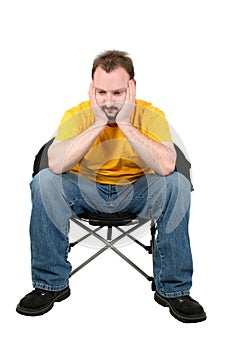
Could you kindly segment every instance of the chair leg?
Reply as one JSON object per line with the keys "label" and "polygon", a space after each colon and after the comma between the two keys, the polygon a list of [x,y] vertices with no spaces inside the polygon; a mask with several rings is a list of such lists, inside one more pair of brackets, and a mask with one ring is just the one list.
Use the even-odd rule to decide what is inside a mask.
{"label": "chair leg", "polygon": [[112,226],[108,226],[107,231],[107,240],[110,241],[112,240]]}
{"label": "chair leg", "polygon": [[155,279],[151,276],[150,276],[147,274],[140,268],[127,257],[121,252],[116,248],[112,246],[110,246],[111,249],[124,260],[128,263],[141,274],[149,281],[153,281]]}
{"label": "chair leg", "polygon": [[[96,232],[102,227],[98,227],[96,230],[91,230],[76,219],[72,220],[77,224],[78,224],[89,233],[82,238],[71,244],[70,243],[70,248],[83,240],[91,235],[92,235],[101,241],[106,245],[95,254],[93,255],[70,273],[70,277],[81,269],[109,248],[115,252],[119,256],[128,263],[149,281],[153,282],[152,283],[152,290],[155,290],[154,278],[146,273],[126,256],[114,246],[116,242],[127,236],[142,247],[149,253],[153,255],[154,248],[154,244],[156,233],[157,228],[155,223],[152,219],[150,229],[151,233],[151,237],[150,246],[147,246],[129,234],[134,231],[135,227],[130,229],[127,231],[122,230],[120,227],[115,226],[122,234],[112,240],[112,233],[113,229],[111,225],[107,227],[107,239],[105,239],[100,235]],[[138,224],[137,227],[139,227],[143,224]]]}
{"label": "chair leg", "polygon": [[[152,266],[154,262],[153,260],[155,259],[153,258],[154,256],[154,248],[156,236],[157,227],[154,220],[151,220],[151,229],[150,227],[151,235],[150,248],[150,252],[152,255]],[[151,284],[151,289],[154,293],[156,290],[156,286],[154,281],[154,277]]]}
{"label": "chair leg", "polygon": [[76,268],[73,270],[71,272],[69,276],[70,277],[74,275],[74,274],[80,270],[89,263],[101,254],[106,250],[108,249],[108,246],[105,246],[96,253],[89,258]]}

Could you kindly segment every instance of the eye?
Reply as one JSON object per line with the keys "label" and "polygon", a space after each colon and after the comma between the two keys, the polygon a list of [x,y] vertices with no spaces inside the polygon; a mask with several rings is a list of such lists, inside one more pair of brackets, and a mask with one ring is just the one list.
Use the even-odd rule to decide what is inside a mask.
{"label": "eye", "polygon": [[114,95],[119,96],[123,94],[124,92],[124,90],[120,90],[118,91],[114,91]]}
{"label": "eye", "polygon": [[104,92],[106,91],[100,90],[96,92],[99,93],[97,94],[103,95],[107,92]]}

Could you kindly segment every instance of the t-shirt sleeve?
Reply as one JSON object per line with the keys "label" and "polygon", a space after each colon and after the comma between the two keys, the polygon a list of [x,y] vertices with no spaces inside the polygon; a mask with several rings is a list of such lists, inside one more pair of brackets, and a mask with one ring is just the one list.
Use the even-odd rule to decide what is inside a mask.
{"label": "t-shirt sleeve", "polygon": [[168,122],[166,117],[164,113],[160,110],[152,110],[149,114],[148,118],[149,118],[148,126],[147,129],[148,137],[158,142],[173,142]]}
{"label": "t-shirt sleeve", "polygon": [[94,121],[94,116],[91,109],[89,104],[88,103],[84,104],[84,103],[67,111],[66,111],[58,127],[57,133],[55,137],[55,140],[59,140],[64,141],[79,135],[80,134],[88,128]]}
{"label": "t-shirt sleeve", "polygon": [[134,121],[135,126],[137,126],[141,131],[143,133],[148,137],[157,142],[173,142],[168,122],[164,112],[157,108],[152,106],[150,103],[145,103],[141,105],[138,103]]}

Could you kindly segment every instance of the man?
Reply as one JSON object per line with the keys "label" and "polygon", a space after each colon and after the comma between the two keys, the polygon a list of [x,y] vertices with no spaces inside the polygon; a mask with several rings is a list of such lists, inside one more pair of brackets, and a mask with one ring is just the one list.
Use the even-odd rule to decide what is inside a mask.
{"label": "man", "polygon": [[32,198],[32,208],[30,228],[31,242],[33,291],[25,296],[18,305],[16,310],[21,314],[34,316],[43,314],[51,309],[56,301],[62,301],[70,295],[69,278],[71,266],[67,259],[69,244],[68,236],[70,219],[74,213],[79,214],[86,211],[94,213],[103,212],[112,213],[116,212],[120,213],[129,212],[149,220],[153,218],[157,221],[158,235],[155,243],[154,262],[155,301],[164,306],[168,306],[172,315],[181,322],[198,322],[206,319],[206,315],[201,305],[189,296],[192,280],[193,266],[188,231],[190,199],[190,183],[184,176],[174,171],[176,162],[176,153],[164,113],[147,102],[136,99],[136,86],[133,63],[127,53],[113,50],[102,53],[94,60],[92,70],[92,80],[89,91],[90,100],[82,103],[66,112],[60,124],[54,141],[48,151],[49,169],[43,170],[35,176],[31,184]]}

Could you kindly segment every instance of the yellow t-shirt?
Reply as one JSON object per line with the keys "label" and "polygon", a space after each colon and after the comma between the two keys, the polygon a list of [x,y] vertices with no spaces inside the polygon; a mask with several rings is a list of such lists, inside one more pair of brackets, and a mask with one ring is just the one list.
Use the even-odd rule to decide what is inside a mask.
{"label": "yellow t-shirt", "polygon": [[[123,185],[134,182],[137,179],[145,174],[153,173],[153,170],[147,166],[134,150],[125,136],[117,126],[113,127],[106,125],[105,129],[102,131],[82,160],[75,165],[70,171],[85,177],[95,182],[106,184],[118,184]],[[141,100],[136,100],[136,104],[135,109],[131,116],[131,123],[146,136],[157,142],[172,142],[170,131],[166,118],[163,112],[149,103]],[[94,116],[90,105],[90,101],[86,101],[72,108],[65,113],[58,128],[57,136],[54,139],[64,141],[80,134],[88,128],[94,121]]]}

